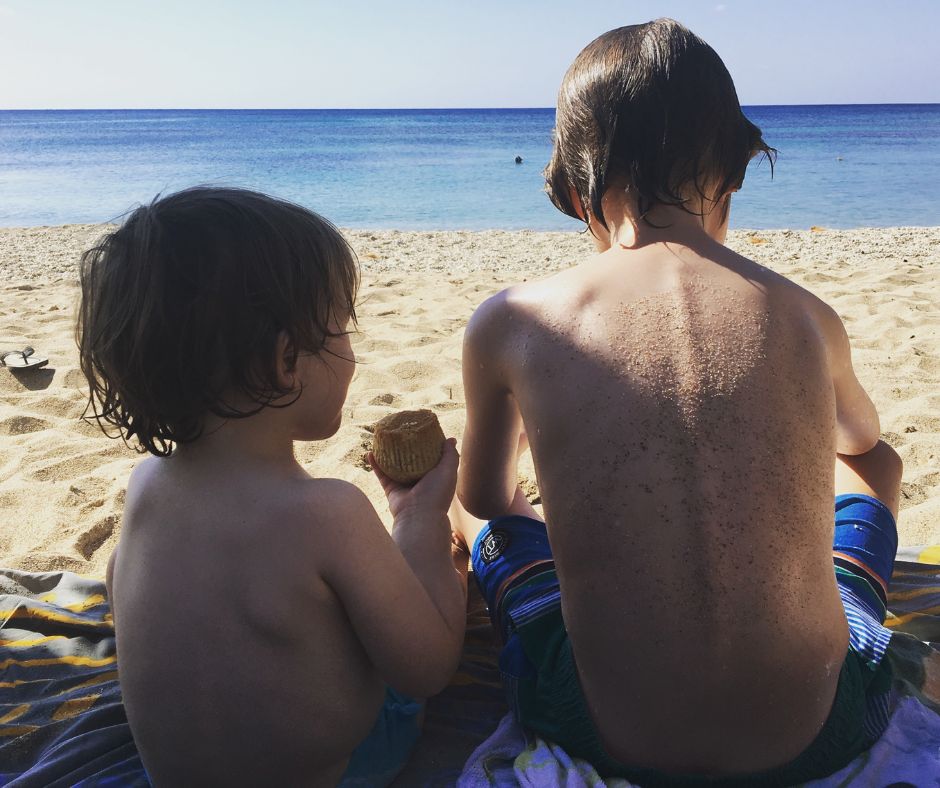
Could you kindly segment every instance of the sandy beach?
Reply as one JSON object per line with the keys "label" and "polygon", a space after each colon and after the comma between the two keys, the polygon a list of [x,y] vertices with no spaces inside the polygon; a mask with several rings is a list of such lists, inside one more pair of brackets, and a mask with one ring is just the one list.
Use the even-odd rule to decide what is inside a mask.
{"label": "sandy beach", "polygon": [[[101,575],[119,534],[126,479],[140,456],[81,419],[87,396],[74,342],[78,257],[106,228],[87,224],[58,227],[0,228],[0,350],[31,345],[50,360],[47,368],[21,374],[0,368],[0,566],[39,571],[64,569]],[[438,413],[446,434],[461,437],[465,405],[459,364],[463,329],[477,303],[517,280],[538,278],[587,258],[594,250],[589,238],[575,233],[511,232],[347,231],[362,266],[358,333],[353,344],[360,363],[346,404],[342,429],[327,442],[297,445],[298,458],[313,475],[340,477],[360,486],[389,523],[382,491],[361,460],[370,440],[369,426],[392,410],[429,406]],[[940,544],[940,227],[842,230],[732,231],[728,245],[807,287],[834,307],[843,318],[852,341],[856,371],[878,407],[884,437],[906,461],[899,526],[901,545]],[[531,498],[538,495],[531,461],[520,466],[524,488]]]}

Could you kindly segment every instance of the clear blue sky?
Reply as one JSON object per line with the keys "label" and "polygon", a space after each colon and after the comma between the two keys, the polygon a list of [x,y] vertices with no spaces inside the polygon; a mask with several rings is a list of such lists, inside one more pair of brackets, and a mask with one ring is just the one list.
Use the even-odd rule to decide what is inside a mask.
{"label": "clear blue sky", "polygon": [[524,107],[553,106],[559,80],[576,53],[598,34],[617,26],[672,15],[715,47],[733,75],[743,104],[940,102],[940,0],[801,0],[763,1],[635,0],[437,0],[267,0],[159,0],[147,3],[122,0],[0,0],[0,109],[47,108]]}

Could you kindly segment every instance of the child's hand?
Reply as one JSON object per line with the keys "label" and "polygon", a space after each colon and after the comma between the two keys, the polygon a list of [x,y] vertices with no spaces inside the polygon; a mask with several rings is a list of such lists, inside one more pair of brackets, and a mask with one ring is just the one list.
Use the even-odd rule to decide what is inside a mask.
{"label": "child's hand", "polygon": [[368,460],[385,493],[392,516],[397,519],[400,515],[413,511],[438,512],[442,515],[446,513],[455,495],[457,468],[459,459],[454,438],[450,438],[445,443],[441,458],[437,465],[416,483],[412,486],[403,485],[391,479],[379,468],[372,453],[368,453]]}

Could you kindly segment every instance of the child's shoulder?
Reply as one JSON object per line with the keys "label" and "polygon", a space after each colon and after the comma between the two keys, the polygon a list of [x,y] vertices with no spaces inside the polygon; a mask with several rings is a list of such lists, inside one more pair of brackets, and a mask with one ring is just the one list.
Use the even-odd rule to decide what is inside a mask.
{"label": "child's shoulder", "polygon": [[323,537],[333,532],[340,540],[362,522],[377,517],[374,507],[364,492],[353,483],[335,478],[311,477],[300,477],[288,483],[282,483],[265,492],[271,516],[278,521],[285,531],[296,530],[298,538]]}
{"label": "child's shoulder", "polygon": [[365,512],[374,512],[374,507],[365,493],[354,483],[335,478],[311,478],[300,480],[296,493],[295,503],[308,512],[316,512],[334,517],[348,516],[353,519],[360,517]]}
{"label": "child's shoulder", "polygon": [[163,483],[161,478],[165,468],[165,459],[148,455],[135,465],[128,479],[126,494],[126,508],[130,507],[139,500],[148,496],[152,493],[158,495]]}
{"label": "child's shoulder", "polygon": [[828,348],[844,345],[846,338],[845,329],[840,316],[834,308],[802,285],[771,268],[726,248],[727,254],[726,260],[734,261],[734,270],[756,287],[773,306],[779,316],[788,320],[806,320],[813,328],[821,342]]}
{"label": "child's shoulder", "polygon": [[515,284],[489,297],[477,306],[468,324],[468,332],[476,336],[488,334],[502,335],[525,326],[527,322],[556,307],[559,300],[571,296],[574,286],[571,274],[572,269],[567,269],[541,279]]}
{"label": "child's shoulder", "polygon": [[828,306],[818,297],[797,282],[775,269],[774,264],[766,265],[750,258],[728,247],[721,245],[715,250],[710,250],[701,256],[706,265],[716,264],[720,268],[749,283],[770,299],[778,301],[782,299],[792,308],[802,309],[814,314],[818,312],[831,312]]}
{"label": "child's shoulder", "polygon": [[463,363],[466,369],[468,363],[478,365],[497,362],[514,343],[514,338],[525,334],[534,317],[543,310],[543,301],[537,287],[531,284],[514,285],[499,292],[480,303],[471,316],[466,328],[463,343]]}
{"label": "child's shoulder", "polygon": [[303,531],[312,522],[326,524],[347,520],[359,520],[370,514],[375,517],[373,506],[364,492],[353,483],[336,478],[314,477],[302,471],[288,477],[280,476],[266,478],[264,474],[248,474],[240,470],[222,470],[195,468],[174,458],[148,457],[136,465],[129,478],[124,511],[134,514],[144,513],[154,508],[164,508],[168,499],[179,505],[186,498],[186,506],[195,511],[201,509],[200,503],[215,512],[230,514],[235,511],[262,513],[266,519],[278,522],[284,536],[294,523]]}

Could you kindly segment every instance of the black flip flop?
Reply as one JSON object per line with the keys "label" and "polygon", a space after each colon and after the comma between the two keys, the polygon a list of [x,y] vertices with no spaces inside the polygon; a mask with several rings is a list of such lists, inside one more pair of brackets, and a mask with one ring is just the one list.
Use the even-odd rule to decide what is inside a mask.
{"label": "black flip flop", "polygon": [[34,350],[31,346],[26,346],[21,350],[13,350],[0,353],[0,366],[8,368],[12,370],[22,370],[39,368],[48,364],[48,359],[34,356]]}

